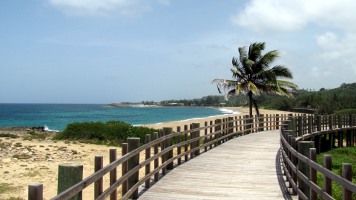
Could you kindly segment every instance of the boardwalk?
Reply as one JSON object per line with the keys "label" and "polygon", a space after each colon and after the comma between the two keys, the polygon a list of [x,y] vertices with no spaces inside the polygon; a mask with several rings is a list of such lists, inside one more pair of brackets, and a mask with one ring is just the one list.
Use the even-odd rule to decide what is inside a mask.
{"label": "boardwalk", "polygon": [[281,178],[281,174],[277,168],[278,162],[278,151],[280,146],[279,139],[279,130],[275,131],[267,131],[251,134],[231,140],[199,156],[176,168],[170,172],[148,190],[141,195],[140,200],[149,199],[217,199],[282,199],[288,198],[288,196],[284,196],[279,183],[284,183]]}

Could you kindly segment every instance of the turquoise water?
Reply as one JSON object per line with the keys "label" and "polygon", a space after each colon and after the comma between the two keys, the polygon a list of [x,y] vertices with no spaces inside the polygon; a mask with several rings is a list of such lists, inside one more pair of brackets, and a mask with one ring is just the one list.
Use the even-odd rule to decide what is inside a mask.
{"label": "turquoise water", "polygon": [[220,115],[228,113],[230,111],[224,109],[210,108],[180,107],[110,107],[100,104],[0,104],[0,127],[9,126],[25,126],[29,127],[46,126],[51,130],[63,130],[67,124],[74,122],[84,122],[99,121],[104,122],[112,120],[118,120],[135,125],[160,123],[165,122],[174,121]]}

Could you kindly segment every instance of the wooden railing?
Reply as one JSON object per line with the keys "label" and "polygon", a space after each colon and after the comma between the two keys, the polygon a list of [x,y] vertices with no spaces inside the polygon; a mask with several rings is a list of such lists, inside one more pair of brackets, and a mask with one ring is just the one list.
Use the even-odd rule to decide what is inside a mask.
{"label": "wooden railing", "polygon": [[[330,149],[336,147],[348,146],[347,147],[355,146],[356,140],[356,116],[352,115],[342,116],[343,115],[333,116],[323,116],[303,115],[294,117],[290,116],[287,121],[283,123],[281,131],[281,146],[283,169],[290,187],[293,195],[298,195],[298,199],[334,199],[332,195],[332,181],[343,188],[343,194],[342,199],[347,200],[356,199],[356,186],[352,181],[352,164],[344,163],[342,167],[342,176],[335,174],[331,171],[331,156],[324,156],[324,166],[319,165],[316,161],[316,154]],[[317,172],[323,174],[324,178],[323,188],[320,188],[317,183]]]}
{"label": "wooden railing", "polygon": [[[139,142],[139,138],[128,138],[128,142],[122,145],[122,157],[117,159],[115,148],[110,149],[110,164],[103,168],[103,156],[95,156],[95,173],[70,187],[56,196],[52,198],[53,200],[68,199],[76,195],[81,195],[82,190],[92,184],[94,184],[94,194],[93,199],[105,199],[110,196],[110,199],[117,199],[121,189],[121,199],[138,198],[139,194],[139,188],[144,184],[144,188],[148,189],[154,182],[156,182],[170,170],[219,145],[233,138],[254,132],[277,129],[281,126],[281,122],[287,120],[287,114],[273,114],[269,115],[262,115],[251,118],[247,116],[239,116],[220,119],[205,122],[202,128],[199,123],[188,124],[183,127],[175,127],[175,131],[171,128],[164,128],[158,133],[151,135],[146,135],[146,144],[140,146]],[[34,199],[39,200],[43,199],[43,184],[34,184],[29,186],[28,192],[30,200]],[[103,187],[103,177],[107,175],[110,177],[110,186],[104,190]],[[117,169],[121,167],[122,175],[117,178]],[[139,170],[144,170],[144,176],[139,176]],[[145,159],[139,159],[140,153],[145,155]]]}

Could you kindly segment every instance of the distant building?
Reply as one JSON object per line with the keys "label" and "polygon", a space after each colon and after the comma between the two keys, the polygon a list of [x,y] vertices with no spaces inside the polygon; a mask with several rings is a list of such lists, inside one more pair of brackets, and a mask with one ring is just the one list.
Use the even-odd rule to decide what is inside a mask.
{"label": "distant building", "polygon": [[168,106],[184,106],[184,103],[168,103]]}

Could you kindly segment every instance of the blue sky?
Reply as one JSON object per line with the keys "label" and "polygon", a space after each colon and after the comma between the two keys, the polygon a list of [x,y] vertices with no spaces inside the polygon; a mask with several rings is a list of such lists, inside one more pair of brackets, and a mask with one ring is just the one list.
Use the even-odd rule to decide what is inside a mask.
{"label": "blue sky", "polygon": [[266,51],[278,49],[281,57],[273,64],[282,64],[288,66],[294,74],[294,82],[304,89],[336,88],[342,84],[356,82],[356,16],[354,12],[356,1],[350,0],[327,1],[323,0],[251,0],[239,1],[227,0],[221,1],[211,0],[43,0],[1,0],[0,5],[0,103],[109,103],[113,102],[199,98],[203,96],[219,94],[211,81],[216,78],[231,78],[230,70],[232,57],[237,55],[237,47],[246,46],[254,42],[266,41]]}

